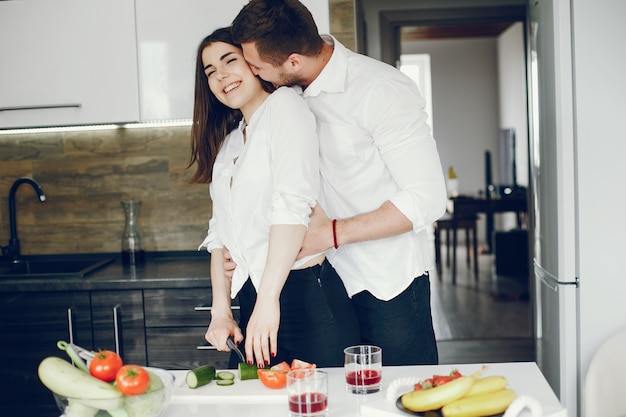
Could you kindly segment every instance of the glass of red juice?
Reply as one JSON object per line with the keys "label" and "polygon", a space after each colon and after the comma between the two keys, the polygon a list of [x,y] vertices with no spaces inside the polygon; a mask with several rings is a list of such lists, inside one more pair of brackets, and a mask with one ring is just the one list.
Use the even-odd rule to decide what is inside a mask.
{"label": "glass of red juice", "polygon": [[327,417],[329,413],[328,404],[328,377],[327,373],[318,369],[302,369],[288,372],[287,377],[287,386],[289,413],[289,417]]}
{"label": "glass of red juice", "polygon": [[345,359],[344,364],[347,391],[357,394],[365,394],[374,393],[380,391],[382,384],[382,350],[379,346],[365,345],[358,345],[349,347],[344,349],[344,355]]}

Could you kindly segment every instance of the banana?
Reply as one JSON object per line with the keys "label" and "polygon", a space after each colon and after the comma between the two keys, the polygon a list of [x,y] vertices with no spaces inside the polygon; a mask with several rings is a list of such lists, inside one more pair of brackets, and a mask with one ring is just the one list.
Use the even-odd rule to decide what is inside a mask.
{"label": "banana", "polygon": [[463,376],[447,383],[430,389],[419,391],[414,391],[403,395],[401,398],[402,405],[407,409],[414,412],[423,412],[441,408],[446,404],[459,399],[466,395],[471,389],[480,373],[469,376]]}
{"label": "banana", "polygon": [[483,394],[504,389],[508,384],[508,380],[503,376],[490,376],[477,379],[475,383],[470,390],[466,395],[466,397],[471,396]]}
{"label": "banana", "polygon": [[444,417],[474,417],[489,416],[504,412],[508,407],[516,398],[516,393],[509,389],[503,389],[501,390],[480,395],[467,396],[443,406],[441,412]]}

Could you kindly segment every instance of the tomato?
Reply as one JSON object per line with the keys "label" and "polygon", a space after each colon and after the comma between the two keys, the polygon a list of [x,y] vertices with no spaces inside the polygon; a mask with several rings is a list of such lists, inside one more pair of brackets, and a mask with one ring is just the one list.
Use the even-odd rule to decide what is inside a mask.
{"label": "tomato", "polygon": [[454,379],[455,379],[459,378],[463,376],[458,370],[454,369],[455,370],[451,371],[450,376]]}
{"label": "tomato", "polygon": [[104,350],[95,354],[94,358],[90,361],[89,370],[91,375],[103,381],[108,382],[114,381],[118,370],[123,366],[123,362],[120,356],[115,352],[108,350]]}
{"label": "tomato", "polygon": [[274,370],[273,367],[269,369],[265,368],[257,369],[257,374],[262,383],[267,387],[273,389],[280,389],[286,387],[286,382],[287,372],[282,370]]}
{"label": "tomato", "polygon": [[453,378],[452,376],[436,375],[433,377],[436,386],[439,386],[451,381]]}
{"label": "tomato", "polygon": [[118,371],[116,375],[116,381],[117,387],[123,395],[129,396],[143,394],[147,390],[150,383],[150,377],[148,372],[140,366],[136,365],[123,365]]}
{"label": "tomato", "polygon": [[291,364],[291,370],[309,369],[313,369],[316,368],[316,364],[312,364],[298,359],[293,359],[292,363]]}
{"label": "tomato", "polygon": [[292,370],[289,364],[285,361],[271,367],[270,369],[272,370],[276,370],[286,372],[290,372],[288,371]]}

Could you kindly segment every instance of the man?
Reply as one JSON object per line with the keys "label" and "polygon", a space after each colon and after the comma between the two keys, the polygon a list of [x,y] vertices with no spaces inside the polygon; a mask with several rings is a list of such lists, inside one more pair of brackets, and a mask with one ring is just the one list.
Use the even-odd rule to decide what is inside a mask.
{"label": "man", "polygon": [[434,140],[423,109],[424,103],[413,81],[393,67],[368,57],[351,52],[331,36],[320,36],[311,13],[298,0],[251,0],[239,13],[232,25],[234,39],[242,45],[245,58],[256,75],[277,85],[300,85],[303,89],[303,96],[316,117],[320,143],[321,199],[312,216],[300,256],[324,251],[342,279],[359,317],[362,342],[382,346],[384,365],[439,363],[430,308],[430,285],[427,271],[433,268],[427,227],[444,213],[447,199],[443,172]]}

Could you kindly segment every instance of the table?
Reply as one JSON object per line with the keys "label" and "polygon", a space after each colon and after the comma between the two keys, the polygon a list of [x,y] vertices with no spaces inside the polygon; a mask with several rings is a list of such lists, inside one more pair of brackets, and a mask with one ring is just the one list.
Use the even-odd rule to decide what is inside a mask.
{"label": "table", "polygon": [[[285,389],[273,390],[264,387],[259,380],[237,381],[232,386],[220,387],[213,383],[195,390],[188,389],[184,382],[185,371],[173,371],[176,377],[175,386],[170,403],[163,417],[182,417],[203,416],[221,417],[242,416],[246,417],[287,416],[287,395]],[[460,364],[456,365],[442,365],[383,367],[383,389],[380,393],[365,395],[357,395],[346,392],[343,368],[325,368],[329,375],[329,408],[331,417],[408,416],[396,408],[395,403],[386,400],[386,390],[396,378],[413,377],[427,378],[435,374],[447,374],[453,369],[457,369],[464,374],[471,374],[480,369],[483,364]],[[518,362],[514,363],[489,363],[484,375],[502,375],[507,377],[510,386],[519,396],[526,395],[533,397],[542,405],[543,417],[567,417],[566,411],[562,406],[541,372],[535,362]],[[530,417],[530,412],[526,409],[518,417]]]}
{"label": "table", "polygon": [[[453,259],[456,259],[457,235],[454,223],[457,219],[471,217],[481,213],[486,214],[486,241],[488,248],[488,252],[492,253],[493,228],[493,216],[495,213],[516,212],[518,228],[522,226],[522,221],[521,214],[528,211],[526,194],[517,194],[515,195],[506,196],[495,198],[490,198],[467,196],[460,196],[450,199],[449,210],[452,215],[453,229]],[[452,277],[454,282],[456,277],[456,263],[453,263]]]}

